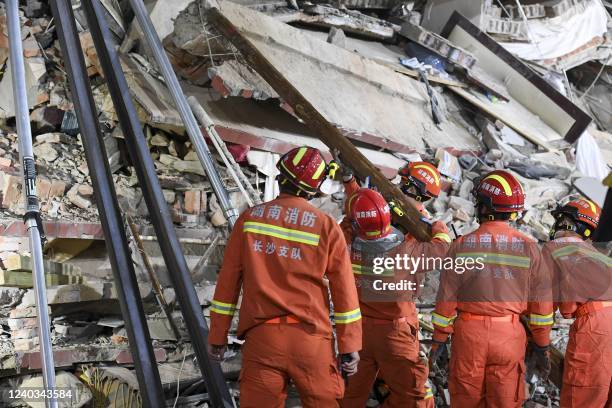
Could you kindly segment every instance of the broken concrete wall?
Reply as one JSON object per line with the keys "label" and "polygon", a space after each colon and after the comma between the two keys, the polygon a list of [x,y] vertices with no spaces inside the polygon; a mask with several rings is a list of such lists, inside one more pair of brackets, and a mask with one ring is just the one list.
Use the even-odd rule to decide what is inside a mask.
{"label": "broken concrete wall", "polygon": [[450,17],[456,10],[467,18],[478,27],[483,28],[487,19],[486,12],[492,3],[492,0],[428,0],[423,12],[423,18],[421,22],[422,26],[427,29],[438,34],[442,33],[443,30]]}
{"label": "broken concrete wall", "polygon": [[454,13],[444,30],[443,35],[451,41],[473,53],[477,59],[476,65],[497,81],[505,86],[510,96],[537,116],[562,137],[571,142],[575,141],[587,127],[591,120],[589,116],[518,59],[505,50],[497,43],[481,31],[466,18],[458,13]]}
{"label": "broken concrete wall", "polygon": [[467,149],[477,148],[477,141],[461,126],[449,120],[438,127],[430,119],[427,93],[419,82],[378,63],[336,46],[313,38],[299,30],[264,15],[228,2],[221,2],[220,10],[258,49],[304,97],[310,101],[329,121],[345,131],[350,138],[384,146],[386,140],[418,150],[424,149],[423,138],[428,138],[430,145],[447,147],[456,146]]}

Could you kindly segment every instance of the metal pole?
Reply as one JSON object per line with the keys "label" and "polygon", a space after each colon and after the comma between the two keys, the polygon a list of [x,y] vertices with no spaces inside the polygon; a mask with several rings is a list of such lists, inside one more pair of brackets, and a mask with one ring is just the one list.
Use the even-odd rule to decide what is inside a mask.
{"label": "metal pole", "polygon": [[194,96],[190,96],[187,100],[190,107],[193,113],[196,118],[204,128],[231,175],[234,179],[238,187],[247,201],[248,206],[251,207],[255,204],[261,204],[262,202],[258,194],[253,188],[250,181],[244,174],[234,159],[216,130],[214,123],[202,106]]}
{"label": "metal pole", "polygon": [[32,273],[37,313],[38,332],[42,365],[43,384],[45,391],[45,395],[51,398],[45,398],[45,406],[49,408],[57,408],[57,401],[54,394],[55,388],[55,372],[54,359],[50,335],[50,327],[46,289],[46,282],[43,262],[42,241],[44,237],[43,226],[39,211],[39,202],[37,196],[35,183],[36,179],[35,161],[33,156],[32,139],[25,76],[25,71],[18,4],[18,0],[5,0],[6,11],[12,81],[19,149],[20,160],[22,168],[25,211],[24,220],[29,236],[29,242],[32,260]]}
{"label": "metal pole", "polygon": [[128,214],[127,218],[127,222],[130,229],[136,246],[142,258],[145,269],[146,270],[152,285],[152,290],[159,305],[165,315],[178,343],[182,342],[182,337],[178,328],[172,316],[172,311],[163,294],[163,289],[151,264],[148,256],[146,252],[138,230],[131,217]]}
{"label": "metal pole", "polygon": [[166,407],[164,395],[147,324],[126,234],[109,168],[108,159],[98,121],[98,115],[93,98],[70,0],[52,0],[51,5],[71,92],[80,129],[83,140],[83,144],[95,194],[97,206],[113,273],[117,292],[128,335],[130,348],[135,365],[143,406],[153,408]]}
{"label": "metal pole", "polygon": [[130,0],[130,5],[143,32],[146,41],[151,49],[178,110],[197,155],[209,179],[210,183],[232,229],[238,216],[237,210],[233,207],[226,190],[217,172],[208,147],[199,127],[183,93],[174,71],[157,34],[142,0]]}
{"label": "metal pole", "polygon": [[119,56],[112,41],[101,4],[99,0],[92,0],[82,3],[98,56],[120,124],[126,139],[126,145],[135,169],[170,277],[177,294],[193,348],[212,403],[214,407],[234,408],[234,403],[219,364],[210,360],[207,351],[208,328],[178,239],[176,235],[167,204],[157,177],[155,166],[150,154],[135,107],[131,99],[128,85],[121,67]]}

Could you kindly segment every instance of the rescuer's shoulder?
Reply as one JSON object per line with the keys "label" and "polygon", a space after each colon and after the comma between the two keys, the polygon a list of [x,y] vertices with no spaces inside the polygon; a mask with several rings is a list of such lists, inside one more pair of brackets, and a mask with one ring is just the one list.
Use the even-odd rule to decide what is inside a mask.
{"label": "rescuer's shoulder", "polygon": [[535,238],[525,234],[518,230],[514,228],[512,228],[513,234],[514,239],[519,239],[531,244],[537,244],[538,240]]}

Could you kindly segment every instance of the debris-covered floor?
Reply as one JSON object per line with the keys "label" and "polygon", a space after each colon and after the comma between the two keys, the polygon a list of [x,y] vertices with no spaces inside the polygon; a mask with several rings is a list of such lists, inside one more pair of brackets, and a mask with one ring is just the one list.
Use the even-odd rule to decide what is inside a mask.
{"label": "debris-covered floor", "polygon": [[[266,81],[272,68],[360,150],[390,180],[405,162],[423,159],[436,163],[445,180],[442,194],[428,208],[434,218],[443,220],[458,236],[477,229],[471,195],[475,178],[492,169],[511,169],[526,188],[526,210],[517,223],[520,230],[544,242],[554,221],[549,211],[572,194],[580,193],[603,205],[606,188],[600,184],[612,166],[612,27],[609,3],[591,0],[530,1],[519,10],[517,1],[339,0],[334,2],[237,0],[212,3],[202,0],[146,0],[150,16],[188,96],[194,96],[214,121],[218,133],[256,193],[243,194],[216,150],[212,151],[222,178],[238,211],[244,210],[254,198],[271,199],[277,191],[275,163],[281,153],[302,144],[328,150],[302,118],[300,108],[279,97],[278,84]],[[45,248],[48,292],[56,366],[61,369],[57,386],[78,389],[77,407],[139,406],[138,385],[96,206],[93,189],[53,19],[46,0],[26,0],[21,7],[29,103],[38,173],[37,188],[48,238]],[[126,0],[102,0],[160,182],[206,317],[227,236],[227,222],[133,15]],[[138,183],[79,1],[72,1],[121,211],[137,225],[130,244],[160,373],[169,406],[206,406],[205,389]],[[24,213],[4,12],[0,12],[0,140],[0,387],[4,391],[42,385],[31,263],[21,217]],[[558,374],[545,383],[529,373],[529,407],[559,406]],[[438,277],[431,273],[419,300],[423,356],[427,349]],[[241,342],[233,338],[232,355],[222,368],[237,397]],[[340,221],[344,196],[338,182],[336,192],[313,201]],[[172,310],[172,325],[160,307],[143,258],[148,259]],[[563,356],[570,321],[557,317],[552,343]],[[441,370],[435,388],[437,407],[448,404],[445,374]],[[224,34],[228,23],[249,47]],[[0,406],[28,406],[5,398]],[[136,248],[135,234],[143,241],[143,252]],[[299,407],[299,399],[294,393],[288,404]]]}

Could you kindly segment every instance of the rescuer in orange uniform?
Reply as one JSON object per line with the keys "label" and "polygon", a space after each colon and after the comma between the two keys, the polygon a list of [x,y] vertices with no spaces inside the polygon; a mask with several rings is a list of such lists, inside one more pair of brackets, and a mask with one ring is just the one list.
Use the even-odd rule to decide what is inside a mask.
{"label": "rescuer in orange uniform", "polygon": [[576,318],[570,329],[568,344],[564,360],[563,383],[561,390],[561,408],[602,408],[612,407],[612,259],[598,252],[589,240],[598,225],[601,210],[594,202],[584,199],[576,199],[552,212],[556,221],[551,232],[551,241],[546,244],[543,250],[544,259],[548,261],[554,273],[555,289],[555,299],[564,318]]}
{"label": "rescuer in orange uniform", "polygon": [[450,365],[449,390],[453,407],[521,407],[525,396],[524,385],[526,334],[518,315],[528,314],[538,365],[543,371],[550,370],[550,361],[548,357],[549,335],[553,320],[552,290],[550,274],[545,267],[536,241],[512,228],[509,224],[524,207],[524,192],[518,180],[506,171],[496,170],[483,177],[475,189],[476,203],[480,226],[477,230],[455,240],[449,253],[455,264],[442,272],[435,313],[431,316],[434,326],[433,345],[429,356],[432,363],[438,359],[449,334],[453,333]]}
{"label": "rescuer in orange uniform", "polygon": [[[435,222],[432,227],[433,239],[431,243],[417,242],[409,233],[405,236],[391,225],[390,207],[378,192],[364,188],[360,190],[349,168],[342,166],[347,196],[346,216],[341,225],[351,249],[351,260],[359,292],[364,327],[363,346],[357,374],[349,379],[345,396],[341,403],[344,408],[361,408],[365,406],[370,391],[377,376],[384,380],[390,391],[382,407],[434,407],[432,390],[427,386],[428,368],[426,362],[419,357],[418,318],[412,292],[406,291],[398,295],[379,293],[370,289],[375,280],[382,278],[386,281],[401,281],[403,277],[416,278],[411,273],[391,272],[378,275],[371,265],[371,259],[406,255],[418,257],[437,257],[446,253],[450,239],[446,226],[441,222]],[[428,163],[413,163],[411,180],[406,179],[404,183],[413,183],[413,179],[426,188],[418,189],[422,202],[425,197],[437,196],[440,190],[439,183],[440,177],[436,168]],[[421,168],[426,168],[427,176],[416,172]],[[425,209],[420,202],[414,201],[421,211]],[[415,285],[418,289],[418,279]]]}
{"label": "rescuer in orange uniform", "polygon": [[241,287],[243,291],[237,336],[244,339],[240,388],[240,407],[267,408],[284,407],[289,379],[295,383],[304,407],[319,408],[335,407],[344,390],[344,382],[339,372],[334,351],[328,292],[331,294],[339,353],[343,355],[342,369],[349,375],[356,372],[362,339],[360,310],[347,247],[341,228],[332,218],[308,203],[307,199],[317,193],[321,183],[327,177],[326,164],[320,152],[314,148],[302,147],[287,152],[278,163],[281,192],[278,198],[247,210],[239,217],[229,239],[211,307],[211,325],[209,337],[209,352],[214,359],[222,359],[232,316],[236,310]]}

